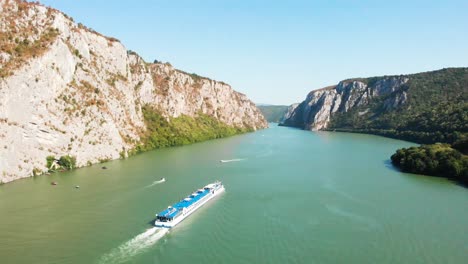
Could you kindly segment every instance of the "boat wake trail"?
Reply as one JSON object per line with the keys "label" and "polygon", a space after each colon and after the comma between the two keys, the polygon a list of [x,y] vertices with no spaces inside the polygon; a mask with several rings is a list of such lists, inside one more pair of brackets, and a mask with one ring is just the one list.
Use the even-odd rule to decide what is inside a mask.
{"label": "boat wake trail", "polygon": [[228,160],[220,160],[221,164],[222,163],[237,162],[245,160],[246,159],[232,159]]}
{"label": "boat wake trail", "polygon": [[151,184],[145,187],[147,188],[151,187],[155,185],[160,184],[165,182],[165,179],[162,179],[155,181]]}
{"label": "boat wake trail", "polygon": [[112,250],[107,254],[106,254],[100,259],[99,263],[103,264],[108,263],[123,263],[128,261],[134,256],[138,254],[143,252],[153,245],[165,235],[170,229],[165,228],[153,227],[138,235],[132,239]]}

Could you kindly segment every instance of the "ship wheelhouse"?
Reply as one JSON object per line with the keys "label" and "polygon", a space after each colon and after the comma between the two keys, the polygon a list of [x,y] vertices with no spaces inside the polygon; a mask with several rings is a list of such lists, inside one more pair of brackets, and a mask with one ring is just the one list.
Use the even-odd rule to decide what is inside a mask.
{"label": "ship wheelhouse", "polygon": [[158,216],[156,217],[157,221],[162,222],[169,222],[173,220],[173,218],[164,216]]}

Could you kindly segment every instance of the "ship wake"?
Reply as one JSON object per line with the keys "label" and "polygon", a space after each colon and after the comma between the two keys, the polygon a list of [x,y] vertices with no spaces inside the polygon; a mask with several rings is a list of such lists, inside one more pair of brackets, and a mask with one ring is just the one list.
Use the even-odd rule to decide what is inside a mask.
{"label": "ship wake", "polygon": [[162,179],[155,181],[151,184],[145,187],[147,188],[151,187],[155,185],[160,184],[165,182],[165,179]]}
{"label": "ship wake", "polygon": [[245,160],[245,159],[238,158],[236,159],[224,160],[220,160],[221,163],[224,163],[237,162]]}
{"label": "ship wake", "polygon": [[148,249],[164,236],[170,229],[165,228],[153,227],[138,235],[106,254],[100,259],[99,263],[103,264],[106,263],[123,263],[128,261],[134,256],[143,252]]}

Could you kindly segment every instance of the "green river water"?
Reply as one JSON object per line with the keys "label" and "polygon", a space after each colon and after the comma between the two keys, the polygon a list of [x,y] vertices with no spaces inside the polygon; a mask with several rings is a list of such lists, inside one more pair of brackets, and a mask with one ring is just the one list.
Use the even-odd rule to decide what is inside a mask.
{"label": "green river water", "polygon": [[[389,157],[398,148],[412,145],[411,143],[369,135],[323,132],[314,133],[272,125],[270,129],[248,134],[186,146],[153,151],[129,158],[67,172],[21,180],[0,186],[0,263],[352,263],[466,263],[468,256],[468,189],[443,179],[400,173],[390,166]],[[151,226],[155,214],[200,187],[217,179],[222,180],[227,191],[208,203],[168,233]],[[220,163],[221,159],[241,159],[228,163]],[[155,182],[162,177],[167,178],[165,183]],[[51,186],[51,181],[58,181],[58,186]]]}

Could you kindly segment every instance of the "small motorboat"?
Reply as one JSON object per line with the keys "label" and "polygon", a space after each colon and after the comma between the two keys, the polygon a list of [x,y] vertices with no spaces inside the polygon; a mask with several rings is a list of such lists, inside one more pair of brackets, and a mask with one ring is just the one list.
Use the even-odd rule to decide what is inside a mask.
{"label": "small motorboat", "polygon": [[102,169],[104,169],[104,170],[108,168],[105,166],[103,166]]}
{"label": "small motorboat", "polygon": [[55,182],[51,182],[51,185],[55,185],[54,186],[58,184],[58,183],[54,181]]}
{"label": "small motorboat", "polygon": [[164,177],[160,179],[159,182],[165,182],[166,179]]}
{"label": "small motorboat", "polygon": [[81,187],[78,185],[75,186],[76,190],[77,189]]}

